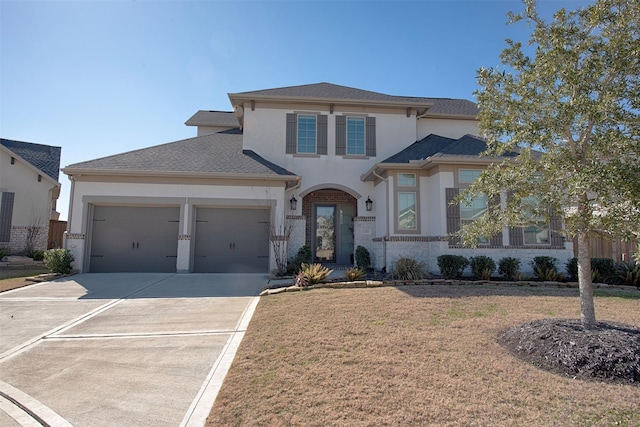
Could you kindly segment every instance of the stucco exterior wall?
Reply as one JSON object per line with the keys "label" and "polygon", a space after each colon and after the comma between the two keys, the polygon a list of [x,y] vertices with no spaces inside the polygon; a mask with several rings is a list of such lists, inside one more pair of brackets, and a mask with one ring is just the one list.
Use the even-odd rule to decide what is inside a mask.
{"label": "stucco exterior wall", "polygon": [[[27,236],[29,229],[36,230],[36,237],[34,241],[34,249],[45,250],[47,246],[48,228],[54,206],[54,202],[59,192],[59,184],[19,158],[15,158],[14,164],[11,164],[12,155],[0,148],[0,192],[14,192],[14,200],[12,216],[11,242],[0,242],[0,248],[6,248],[12,253],[18,253],[25,250],[27,243]],[[38,175],[42,175],[39,183]]]}
{"label": "stucco exterior wall", "polygon": [[479,134],[478,122],[473,120],[448,119],[442,118],[421,118],[417,120],[417,131],[418,139],[422,139],[430,134],[435,134],[446,137],[457,139],[467,134],[475,135]]}

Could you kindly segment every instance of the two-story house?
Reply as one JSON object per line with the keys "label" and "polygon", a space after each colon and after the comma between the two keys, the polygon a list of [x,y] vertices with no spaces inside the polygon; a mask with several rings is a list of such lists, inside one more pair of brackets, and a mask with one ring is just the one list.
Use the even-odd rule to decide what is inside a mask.
{"label": "two-story house", "polygon": [[408,256],[425,262],[429,270],[437,272],[436,257],[445,253],[486,254],[497,259],[507,255],[521,258],[524,265],[535,255],[550,255],[562,260],[572,256],[571,247],[552,229],[560,224],[540,224],[525,228],[505,228],[503,233],[481,243],[478,249],[463,248],[450,236],[464,221],[472,221],[486,209],[486,200],[478,199],[470,206],[450,205],[452,198],[494,160],[479,155],[487,147],[478,135],[477,104],[467,100],[394,96],[326,83],[228,94],[233,112],[199,111],[185,123],[197,127],[197,137],[71,165],[63,169],[72,182],[67,246],[75,256],[77,268],[83,271],[264,272],[276,269],[276,241],[284,244],[289,257],[308,244],[317,262],[352,265],[355,247],[362,245],[370,251],[375,268],[390,268],[398,257]]}
{"label": "two-story house", "polygon": [[61,148],[52,146],[1,138],[0,143],[0,248],[12,254],[26,253],[33,250],[44,250],[48,248],[49,225],[51,220],[57,220],[59,216],[56,207],[61,185],[58,181],[60,164]]}

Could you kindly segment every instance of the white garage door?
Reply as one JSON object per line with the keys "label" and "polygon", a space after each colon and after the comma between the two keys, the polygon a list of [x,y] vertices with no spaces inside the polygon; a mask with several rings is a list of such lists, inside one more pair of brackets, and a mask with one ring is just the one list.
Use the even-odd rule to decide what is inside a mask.
{"label": "white garage door", "polygon": [[179,225],[179,207],[135,207],[113,206],[96,206],[94,209],[89,272],[175,272],[176,268]]}
{"label": "white garage door", "polygon": [[253,273],[269,272],[269,233],[270,213],[268,209],[198,208],[196,209],[194,272],[232,273],[238,272]]}

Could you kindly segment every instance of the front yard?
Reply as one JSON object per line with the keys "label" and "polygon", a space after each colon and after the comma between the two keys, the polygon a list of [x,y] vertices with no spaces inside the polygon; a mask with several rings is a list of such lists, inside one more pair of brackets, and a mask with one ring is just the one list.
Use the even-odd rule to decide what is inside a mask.
{"label": "front yard", "polygon": [[[338,425],[361,426],[403,425],[473,426],[499,425],[568,426],[603,425],[640,426],[640,387],[576,380],[541,370],[515,358],[495,342],[502,330],[531,320],[551,317],[579,318],[578,289],[493,285],[425,285],[358,289],[322,289],[263,297],[260,302],[208,420],[208,426],[247,425],[281,426],[288,425]],[[640,292],[633,290],[596,290],[596,310],[599,319],[640,326]]]}

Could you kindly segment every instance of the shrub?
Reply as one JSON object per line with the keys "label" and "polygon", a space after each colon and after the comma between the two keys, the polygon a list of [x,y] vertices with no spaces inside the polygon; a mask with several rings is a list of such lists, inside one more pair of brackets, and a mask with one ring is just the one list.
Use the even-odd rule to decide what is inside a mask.
{"label": "shrub", "polygon": [[[611,283],[615,281],[617,277],[617,273],[615,264],[613,260],[609,258],[591,258],[592,282],[602,282]],[[566,270],[568,277],[572,280],[578,280],[578,262],[577,258],[570,258],[566,264]]]}
{"label": "shrub", "polygon": [[333,271],[325,267],[318,263],[313,264],[309,264],[303,263],[300,271],[297,276],[296,281],[296,286],[303,287],[309,286],[324,282],[326,279]]}
{"label": "shrub", "polygon": [[617,275],[616,272],[616,268],[614,260],[610,258],[591,258],[592,277],[594,272],[597,274],[599,281],[603,281],[606,283],[612,283],[615,279]]}
{"label": "shrub", "polygon": [[628,262],[622,262],[618,264],[617,269],[618,278],[620,283],[625,285],[638,287],[640,290],[640,263],[633,261]]}
{"label": "shrub", "polygon": [[492,274],[496,270],[496,265],[493,259],[487,256],[481,255],[480,256],[472,257],[470,259],[470,266],[473,274],[476,278],[484,280],[489,280]]}
{"label": "shrub", "polygon": [[557,260],[553,257],[545,256],[537,256],[532,260],[531,264],[533,268],[534,275],[539,279],[543,281],[555,281],[559,280],[563,278],[563,273],[558,272],[555,264]]}
{"label": "shrub", "polygon": [[363,246],[358,246],[355,253],[356,265],[359,268],[366,270],[371,264],[371,260],[369,251]]}
{"label": "shrub", "polygon": [[67,274],[71,272],[71,264],[75,259],[68,249],[51,249],[44,252],[44,259],[46,267],[53,273],[63,274]]}
{"label": "shrub", "polygon": [[5,256],[9,255],[9,252],[7,250],[1,249],[0,250],[0,260],[4,258]]}
{"label": "shrub", "polygon": [[470,264],[466,257],[459,255],[442,255],[437,258],[437,262],[441,273],[444,277],[448,279],[455,278],[462,276],[463,270]]}
{"label": "shrub", "polygon": [[31,258],[35,261],[42,261],[44,258],[44,251],[40,250],[32,250],[27,256]]}
{"label": "shrub", "polygon": [[521,263],[519,259],[512,257],[505,257],[500,259],[498,265],[498,270],[499,274],[507,280],[515,280],[519,277],[520,273],[520,267]]}
{"label": "shrub", "polygon": [[576,258],[571,258],[565,264],[567,276],[572,280],[577,281],[578,277],[578,259]]}
{"label": "shrub", "polygon": [[365,277],[365,271],[360,268],[354,267],[353,267],[346,270],[344,275],[346,280],[351,281],[359,280],[360,279],[364,277]]}
{"label": "shrub", "polygon": [[391,273],[391,274],[394,279],[407,280],[419,280],[428,277],[427,273],[424,270],[425,264],[416,260],[409,258],[399,258],[395,263],[394,268]]}
{"label": "shrub", "polygon": [[290,260],[287,269],[288,273],[295,273],[299,272],[303,264],[310,264],[312,260],[312,254],[311,249],[309,245],[303,245],[297,252],[295,257]]}

